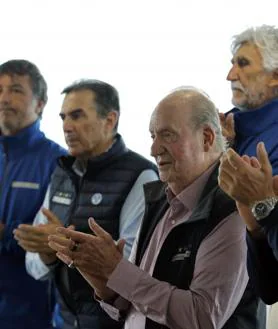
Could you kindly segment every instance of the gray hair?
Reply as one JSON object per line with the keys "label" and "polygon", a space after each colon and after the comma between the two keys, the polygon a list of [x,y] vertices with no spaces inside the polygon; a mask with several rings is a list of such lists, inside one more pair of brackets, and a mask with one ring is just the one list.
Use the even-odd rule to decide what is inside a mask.
{"label": "gray hair", "polygon": [[[118,118],[119,120],[120,111],[119,96],[118,92],[115,87],[105,82],[99,80],[91,79],[82,79],[72,83],[72,84],[63,89],[62,94],[68,94],[75,91],[85,90],[89,90],[95,94],[96,108],[97,112],[101,118],[106,118],[109,112],[113,111],[117,112]],[[114,129],[114,133],[118,132],[117,131],[118,125],[118,119]]]}
{"label": "gray hair", "polygon": [[247,29],[241,33],[233,37],[233,41],[231,47],[231,51],[233,56],[237,50],[245,43],[249,42],[253,43],[257,46],[261,53],[265,70],[270,72],[278,69],[278,30],[275,26],[265,25],[255,27],[251,27]]}
{"label": "gray hair", "polygon": [[215,133],[216,138],[215,141],[215,145],[218,152],[224,152],[227,148],[227,141],[223,135],[219,116],[219,112],[217,108],[208,95],[202,90],[192,86],[183,86],[173,90],[170,94],[178,93],[182,93],[189,96],[186,100],[187,104],[189,104],[192,110],[191,125],[193,125],[193,129],[197,130],[205,126],[209,126]]}

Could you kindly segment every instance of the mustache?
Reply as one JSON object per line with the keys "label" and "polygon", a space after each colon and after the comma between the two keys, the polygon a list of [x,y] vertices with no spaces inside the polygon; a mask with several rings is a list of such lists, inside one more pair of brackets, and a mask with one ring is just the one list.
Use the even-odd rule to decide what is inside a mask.
{"label": "mustache", "polygon": [[13,107],[0,105],[0,111],[4,111],[3,112],[5,111],[16,112],[16,111]]}
{"label": "mustache", "polygon": [[72,135],[64,134],[65,140],[69,142],[76,141],[77,140],[77,136]]}
{"label": "mustache", "polygon": [[231,88],[232,90],[235,89],[239,90],[245,93],[246,93],[246,90],[245,89],[239,81],[234,81],[232,82],[231,83]]}

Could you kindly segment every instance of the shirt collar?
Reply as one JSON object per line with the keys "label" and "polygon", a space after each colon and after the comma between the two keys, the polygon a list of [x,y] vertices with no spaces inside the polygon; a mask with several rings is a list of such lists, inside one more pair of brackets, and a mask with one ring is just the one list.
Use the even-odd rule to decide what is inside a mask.
{"label": "shirt collar", "polygon": [[192,211],[197,204],[197,203],[210,176],[216,167],[218,163],[219,160],[218,160],[212,164],[209,168],[196,179],[187,187],[181,192],[176,196],[173,193],[169,187],[166,187],[166,194],[168,201],[170,205],[174,203],[182,203],[184,207],[190,211]]}
{"label": "shirt collar", "polygon": [[[77,159],[76,158],[72,166],[72,169],[75,173],[76,174],[81,177],[85,175],[87,168],[87,163],[84,162]],[[112,148],[116,141],[116,138],[115,138],[112,143],[107,149],[107,150],[102,153],[107,153]]]}

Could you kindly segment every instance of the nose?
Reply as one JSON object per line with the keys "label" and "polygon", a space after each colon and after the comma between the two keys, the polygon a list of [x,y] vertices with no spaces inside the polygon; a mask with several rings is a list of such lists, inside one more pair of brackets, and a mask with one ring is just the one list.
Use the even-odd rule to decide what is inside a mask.
{"label": "nose", "polygon": [[72,121],[66,116],[63,120],[63,131],[66,133],[68,133],[72,131],[73,129]]}
{"label": "nose", "polygon": [[160,138],[155,137],[153,140],[151,147],[151,155],[152,157],[156,157],[160,155],[164,152],[164,148],[159,139]]}
{"label": "nose", "polygon": [[0,93],[0,103],[5,104],[9,104],[11,99],[11,94],[8,90],[2,89]]}
{"label": "nose", "polygon": [[228,74],[226,79],[229,81],[234,81],[238,80],[238,71],[237,66],[235,63],[230,70]]}

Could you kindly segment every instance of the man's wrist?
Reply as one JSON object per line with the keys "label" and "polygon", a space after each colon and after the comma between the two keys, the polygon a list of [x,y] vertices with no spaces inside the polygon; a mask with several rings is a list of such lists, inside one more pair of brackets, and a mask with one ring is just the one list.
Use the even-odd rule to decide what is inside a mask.
{"label": "man's wrist", "polygon": [[278,198],[275,196],[271,196],[269,197],[252,203],[252,204],[250,207],[252,213],[257,222],[258,222],[263,219],[270,215],[270,214],[275,207],[278,201]]}
{"label": "man's wrist", "polygon": [[96,290],[95,291],[95,298],[98,300],[102,300],[107,303],[112,305],[117,298],[118,296],[118,294],[117,294],[108,288],[105,289],[107,289],[106,291]]}

